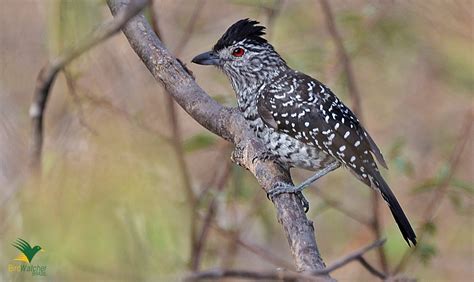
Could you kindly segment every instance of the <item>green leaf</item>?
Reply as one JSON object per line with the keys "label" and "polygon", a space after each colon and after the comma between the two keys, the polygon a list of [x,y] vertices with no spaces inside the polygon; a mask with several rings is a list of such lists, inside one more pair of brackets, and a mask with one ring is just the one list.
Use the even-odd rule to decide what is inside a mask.
{"label": "green leaf", "polygon": [[192,152],[203,149],[207,148],[215,144],[216,140],[216,137],[207,133],[199,133],[184,141],[183,146],[185,151],[188,152]]}
{"label": "green leaf", "polygon": [[395,167],[405,175],[408,176],[413,176],[414,174],[414,167],[412,163],[407,159],[400,156],[398,156],[393,160]]}
{"label": "green leaf", "polygon": [[421,243],[420,241],[420,247],[419,245],[417,254],[421,262],[426,265],[429,264],[429,263],[433,257],[437,254],[437,249],[435,245],[428,243]]}
{"label": "green leaf", "polygon": [[394,159],[397,157],[401,156],[403,150],[406,144],[406,141],[404,137],[397,137],[393,143],[392,143],[387,155],[390,160]]}
{"label": "green leaf", "polygon": [[451,203],[458,212],[462,212],[462,200],[459,194],[460,193],[449,193],[448,195]]}
{"label": "green leaf", "polygon": [[425,223],[423,227],[424,230],[430,235],[434,235],[436,233],[437,229],[436,225],[435,224],[435,223],[430,221],[430,222]]}
{"label": "green leaf", "polygon": [[460,189],[465,192],[472,194],[474,193],[474,184],[460,179],[454,178],[453,177],[450,183],[452,187]]}
{"label": "green leaf", "polygon": [[415,186],[412,190],[413,190],[413,193],[419,193],[426,192],[431,190],[438,185],[439,182],[438,179],[434,178],[430,178],[425,180],[419,184]]}

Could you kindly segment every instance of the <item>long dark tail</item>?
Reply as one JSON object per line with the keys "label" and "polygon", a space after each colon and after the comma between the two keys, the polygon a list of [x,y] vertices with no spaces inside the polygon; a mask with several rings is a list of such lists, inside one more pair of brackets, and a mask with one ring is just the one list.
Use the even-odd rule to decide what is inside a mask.
{"label": "long dark tail", "polygon": [[409,246],[411,246],[410,241],[415,247],[416,243],[416,235],[410,224],[408,219],[390,188],[379,173],[376,172],[372,175],[376,177],[374,183],[380,191],[383,198],[388,204],[394,218],[404,238],[407,242]]}

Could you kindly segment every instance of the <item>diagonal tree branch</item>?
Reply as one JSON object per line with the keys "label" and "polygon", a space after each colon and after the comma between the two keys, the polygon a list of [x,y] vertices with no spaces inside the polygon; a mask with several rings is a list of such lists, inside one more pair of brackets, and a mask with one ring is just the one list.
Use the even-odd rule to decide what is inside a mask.
{"label": "diagonal tree branch", "polygon": [[78,57],[83,53],[118,32],[123,25],[130,19],[139,13],[147,4],[149,0],[134,0],[112,20],[105,23],[83,41],[60,56],[49,62],[41,69],[38,75],[33,97],[33,100],[29,110],[29,114],[32,121],[32,130],[30,142],[30,164],[32,168],[39,169],[40,165],[43,141],[43,128],[44,114],[51,87],[59,71],[70,62]]}
{"label": "diagonal tree branch", "polygon": [[[127,23],[122,29],[132,47],[156,80],[160,82],[179,105],[199,123],[209,130],[236,145],[233,157],[234,161],[248,169],[256,178],[262,188],[268,191],[277,181],[291,183],[291,179],[288,172],[276,164],[269,161],[262,161],[256,158],[264,152],[264,146],[249,129],[245,120],[238,110],[224,107],[219,104],[205,93],[197,84],[182,64],[174,58],[157,37],[144,17],[140,15]],[[291,194],[283,194],[274,198],[274,204],[277,210],[278,218],[284,229],[296,267],[300,271],[315,271],[324,269],[325,265],[319,253],[314,234],[313,223],[307,219],[300,202],[296,196]],[[107,2],[113,14],[117,15],[130,2],[126,0],[108,0]]]}

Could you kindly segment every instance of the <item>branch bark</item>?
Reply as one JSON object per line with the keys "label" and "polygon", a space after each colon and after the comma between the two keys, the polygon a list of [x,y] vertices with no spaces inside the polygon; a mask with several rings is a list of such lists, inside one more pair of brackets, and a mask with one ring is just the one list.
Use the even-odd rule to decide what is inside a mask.
{"label": "branch bark", "polygon": [[[160,82],[180,106],[195,120],[210,131],[235,144],[236,148],[233,155],[234,161],[248,169],[256,178],[261,187],[267,191],[278,181],[292,184],[289,173],[276,164],[269,161],[262,161],[256,158],[264,152],[264,146],[249,129],[246,121],[238,110],[224,107],[208,96],[196,83],[185,67],[170,54],[155,34],[144,17],[140,15],[129,21],[122,29],[132,47],[156,80]],[[300,202],[296,196],[291,194],[283,194],[274,198],[274,204],[277,210],[278,218],[284,229],[296,267],[297,271],[315,271],[324,269],[325,265],[318,251],[312,222],[307,219]],[[119,14],[129,2],[128,0],[107,0],[113,15]]]}

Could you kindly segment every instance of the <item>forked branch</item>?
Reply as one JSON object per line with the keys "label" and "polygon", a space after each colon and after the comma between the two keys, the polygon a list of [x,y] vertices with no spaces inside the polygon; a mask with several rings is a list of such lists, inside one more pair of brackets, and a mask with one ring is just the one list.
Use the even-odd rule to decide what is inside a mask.
{"label": "forked branch", "polygon": [[[131,20],[123,27],[123,31],[134,50],[157,81],[161,83],[178,104],[195,120],[210,131],[233,143],[236,147],[234,154],[234,161],[246,168],[254,175],[262,188],[268,191],[277,182],[283,182],[291,184],[290,173],[271,161],[262,161],[256,158],[264,152],[264,146],[248,128],[247,123],[238,110],[224,107],[207,95],[199,86],[181,63],[165,48],[143,16],[141,15]],[[274,203],[277,210],[279,220],[285,231],[295,263],[297,271],[316,271],[326,268],[320,255],[316,243],[312,222],[307,219],[300,202],[296,196],[288,194],[283,194],[274,198]],[[108,0],[107,2],[113,14],[117,15],[128,4],[129,0]]]}

